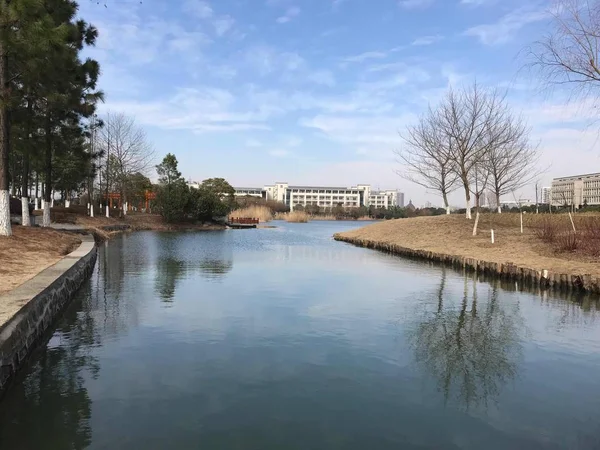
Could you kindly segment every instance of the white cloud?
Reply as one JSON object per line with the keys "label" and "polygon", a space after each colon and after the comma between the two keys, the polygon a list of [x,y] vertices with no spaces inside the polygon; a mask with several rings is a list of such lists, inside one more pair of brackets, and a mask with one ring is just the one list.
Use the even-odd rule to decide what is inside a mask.
{"label": "white cloud", "polygon": [[377,51],[371,51],[365,52],[360,54],[347,57],[343,59],[343,62],[350,63],[361,63],[367,60],[372,59],[381,59],[387,56],[387,52]]}
{"label": "white cloud", "polygon": [[218,18],[213,21],[213,26],[215,27],[215,31],[218,36],[222,36],[228,32],[234,25],[235,21],[230,15],[225,15]]}
{"label": "white cloud", "polygon": [[505,43],[514,38],[519,30],[529,24],[547,19],[548,15],[545,10],[534,10],[524,7],[513,11],[501,18],[498,22],[490,24],[485,24],[472,27],[466,30],[463,34],[467,36],[477,37],[484,45],[493,45]]}
{"label": "white cloud", "polygon": [[444,39],[443,36],[437,35],[432,35],[428,36],[424,36],[416,39],[411,43],[411,45],[416,46],[425,46],[433,44],[440,41]]}
{"label": "white cloud", "polygon": [[207,19],[213,16],[214,11],[208,2],[200,0],[186,0],[183,5],[183,12],[191,14],[198,18],[203,19]]}
{"label": "white cloud", "polygon": [[299,15],[301,10],[297,7],[296,6],[292,6],[287,9],[285,14],[284,15],[277,18],[276,21],[281,24],[289,22],[295,17]]}
{"label": "white cloud", "polygon": [[429,7],[433,2],[433,0],[400,0],[398,4],[399,4],[400,7],[407,9],[416,9]]}
{"label": "white cloud", "polygon": [[308,80],[320,85],[330,86],[330,87],[335,85],[335,79],[331,71],[327,70],[319,70],[309,74],[307,78]]}

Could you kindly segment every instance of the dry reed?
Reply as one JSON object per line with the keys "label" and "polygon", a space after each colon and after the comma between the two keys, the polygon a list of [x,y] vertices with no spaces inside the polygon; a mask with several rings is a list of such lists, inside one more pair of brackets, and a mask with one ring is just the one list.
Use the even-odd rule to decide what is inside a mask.
{"label": "dry reed", "polygon": [[307,213],[299,211],[294,211],[287,213],[284,217],[287,222],[302,223],[307,223],[309,220],[309,216]]}
{"label": "dry reed", "polygon": [[232,211],[229,215],[230,218],[258,218],[260,222],[268,222],[274,219],[271,210],[267,206],[261,205],[252,205],[250,206]]}

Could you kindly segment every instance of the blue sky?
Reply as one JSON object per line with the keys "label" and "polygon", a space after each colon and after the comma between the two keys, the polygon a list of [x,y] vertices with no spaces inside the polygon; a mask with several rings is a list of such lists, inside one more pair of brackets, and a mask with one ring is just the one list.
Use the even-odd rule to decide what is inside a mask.
{"label": "blue sky", "polygon": [[[220,175],[236,186],[260,186],[278,181],[342,185],[369,183],[378,188],[400,189],[417,204],[440,202],[436,195],[399,177],[394,171],[402,170],[393,152],[402,145],[398,133],[415,120],[429,103],[435,103],[451,85],[458,86],[474,82],[508,89],[510,104],[528,120],[550,170],[542,179],[545,185],[555,176],[598,170],[600,159],[597,126],[589,122],[594,115],[589,103],[568,97],[566,92],[542,90],[537,80],[524,70],[524,49],[548,31],[548,1],[487,0],[153,0],[106,0],[107,7],[90,0],[81,0],[80,15],[99,28],[98,47],[88,52],[102,64],[101,87],[107,95],[100,112],[117,111],[133,116],[146,130],[160,160],[168,151],[177,155],[184,177],[198,180]],[[453,203],[461,203],[460,193],[453,195]]]}

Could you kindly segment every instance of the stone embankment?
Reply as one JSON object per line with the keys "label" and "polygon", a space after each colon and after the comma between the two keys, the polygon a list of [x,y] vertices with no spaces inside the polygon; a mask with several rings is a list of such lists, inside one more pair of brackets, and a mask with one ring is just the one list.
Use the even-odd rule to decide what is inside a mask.
{"label": "stone embankment", "polygon": [[412,249],[391,243],[336,234],[333,239],[358,246],[378,250],[405,257],[427,260],[441,263],[483,274],[496,276],[506,279],[519,282],[525,285],[562,290],[572,290],[600,294],[600,278],[589,274],[574,274],[554,273],[545,269],[536,269],[524,267],[508,262],[504,263],[490,262],[473,258],[429,251]]}
{"label": "stone embankment", "polygon": [[0,393],[6,387],[45,332],[60,314],[62,310],[92,272],[96,259],[96,249],[93,237],[85,234],[79,248],[22,285],[7,293],[0,296]]}

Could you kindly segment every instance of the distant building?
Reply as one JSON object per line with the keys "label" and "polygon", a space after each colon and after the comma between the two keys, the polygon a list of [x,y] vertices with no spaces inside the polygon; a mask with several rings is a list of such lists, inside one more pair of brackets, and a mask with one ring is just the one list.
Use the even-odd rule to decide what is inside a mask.
{"label": "distant building", "polygon": [[600,173],[588,174],[557,178],[552,181],[551,196],[553,206],[569,206],[573,205],[578,208],[585,204],[590,205],[600,205]]}
{"label": "distant building", "polygon": [[370,185],[358,185],[353,187],[317,186],[298,186],[290,185],[286,182],[277,182],[272,185],[267,185],[262,188],[235,188],[235,195],[259,197],[288,205],[291,210],[300,205],[304,207],[311,205],[327,208],[332,208],[339,205],[350,208],[362,206],[380,208],[386,208],[404,205],[404,193],[394,190],[372,191]]}
{"label": "distant building", "polygon": [[505,200],[500,202],[500,206],[503,208],[512,208],[521,206],[522,207],[527,206],[531,206],[535,205],[535,202],[529,199],[519,199],[517,200]]}
{"label": "distant building", "polygon": [[551,187],[542,187],[541,190],[541,203],[544,204],[550,204],[551,202]]}

